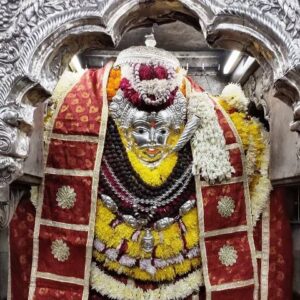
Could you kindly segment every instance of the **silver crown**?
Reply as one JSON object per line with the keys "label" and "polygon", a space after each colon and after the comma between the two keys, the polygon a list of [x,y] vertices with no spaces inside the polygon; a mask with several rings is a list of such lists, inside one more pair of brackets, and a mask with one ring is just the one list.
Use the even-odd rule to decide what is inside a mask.
{"label": "silver crown", "polygon": [[153,33],[145,36],[146,40],[145,42],[146,46],[134,46],[120,52],[118,56],[114,65],[116,66],[120,66],[124,64],[137,64],[135,63],[143,64],[147,64],[151,63],[152,64],[165,65],[171,67],[175,69],[180,66],[179,60],[171,53],[163,49],[157,48],[155,47],[156,43]]}

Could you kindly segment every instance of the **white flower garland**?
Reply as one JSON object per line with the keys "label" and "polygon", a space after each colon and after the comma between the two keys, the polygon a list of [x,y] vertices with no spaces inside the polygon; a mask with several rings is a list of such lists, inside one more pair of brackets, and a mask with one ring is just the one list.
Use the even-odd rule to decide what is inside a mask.
{"label": "white flower garland", "polygon": [[268,177],[268,173],[270,157],[270,146],[268,140],[268,133],[264,130],[262,130],[263,137],[266,142],[266,146],[263,160],[262,161],[261,166],[259,171],[261,176],[258,182],[255,186],[252,192],[251,205],[252,213],[253,225],[255,225],[264,209],[266,205],[270,198],[270,194],[272,189],[272,185],[270,180]]}
{"label": "white flower garland", "polygon": [[227,85],[226,85],[222,92],[220,96],[231,106],[238,110],[238,111],[242,111],[246,112],[248,108],[249,100],[245,95],[240,85],[235,83],[231,83]]}
{"label": "white flower garland", "polygon": [[162,284],[158,289],[144,291],[144,290],[140,288],[127,285],[121,282],[106,274],[98,268],[96,264],[92,262],[91,269],[90,284],[92,288],[101,294],[118,300],[158,299],[163,300],[179,299],[184,298],[190,295],[194,292],[199,290],[199,289],[203,284],[203,276],[201,270],[197,270],[193,272],[186,277],[179,280],[172,284]]}
{"label": "white flower garland", "polygon": [[223,132],[218,122],[218,119],[212,101],[206,93],[196,92],[192,92],[189,99],[188,115],[190,119],[194,114],[201,119],[201,126],[196,131],[191,142],[193,153],[193,175],[201,174],[206,181],[213,183],[216,181],[221,181],[231,179],[231,174],[234,170],[229,161],[229,154],[226,148],[226,144]]}
{"label": "white flower garland", "polygon": [[248,151],[247,149],[246,158],[246,172],[248,176],[252,176],[254,174],[256,167],[256,149],[252,142],[250,140]]}

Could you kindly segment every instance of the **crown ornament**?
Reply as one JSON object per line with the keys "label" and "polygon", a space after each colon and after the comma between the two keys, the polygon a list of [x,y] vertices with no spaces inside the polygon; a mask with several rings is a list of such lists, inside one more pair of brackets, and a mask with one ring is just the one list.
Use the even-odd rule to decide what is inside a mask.
{"label": "crown ornament", "polygon": [[115,62],[114,66],[121,66],[127,64],[131,65],[134,64],[141,64],[164,65],[176,69],[180,67],[180,63],[178,59],[171,53],[163,49],[155,47],[156,45],[156,41],[153,33],[145,36],[145,46],[134,46],[124,50],[120,52]]}

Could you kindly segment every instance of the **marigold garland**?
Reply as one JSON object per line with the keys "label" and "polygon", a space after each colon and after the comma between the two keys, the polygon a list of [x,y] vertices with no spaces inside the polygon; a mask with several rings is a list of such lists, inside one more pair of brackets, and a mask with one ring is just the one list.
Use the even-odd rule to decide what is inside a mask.
{"label": "marigold garland", "polygon": [[110,72],[107,84],[107,98],[110,102],[116,93],[119,88],[121,80],[121,69],[119,68],[112,68]]}
{"label": "marigold garland", "polygon": [[159,186],[163,184],[171,174],[177,162],[178,157],[177,153],[172,153],[165,158],[158,166],[152,169],[149,168],[141,162],[135,154],[135,153],[129,150],[130,151],[127,151],[128,158],[133,168],[143,181],[148,184],[152,186]]}
{"label": "marigold garland", "polygon": [[[129,225],[123,222],[113,228],[111,226],[111,222],[118,217],[113,213],[100,201],[98,200],[96,217],[95,232],[96,237],[104,243],[108,247],[117,248],[124,239],[128,240],[128,249],[125,253],[135,258],[150,258],[151,254],[142,250],[140,240],[134,241],[131,240],[132,236],[135,231],[135,229]],[[177,255],[183,251],[184,247],[180,232],[180,229],[178,223],[174,223],[166,229],[159,232],[153,229],[152,233],[154,238],[154,244],[156,247],[155,255],[157,258],[166,259]],[[187,242],[186,248],[190,249],[198,245],[199,239],[197,229],[198,231],[197,209],[194,208],[181,218],[186,228],[185,238]],[[143,236],[143,231],[139,236]]]}
{"label": "marigold garland", "polygon": [[170,281],[177,277],[177,276],[181,276],[200,266],[200,258],[186,259],[180,263],[171,265],[161,269],[157,269],[154,275],[152,275],[138,267],[127,267],[122,265],[118,262],[109,260],[105,255],[98,252],[99,251],[93,250],[93,257],[99,262],[103,263],[103,267],[111,271],[114,271],[119,274],[125,274],[130,277],[136,279],[144,281],[153,281],[157,282],[164,281]]}
{"label": "marigold garland", "polygon": [[225,99],[219,97],[218,101],[228,114],[233,122],[240,137],[246,154],[246,170],[249,177],[250,175],[250,193],[253,223],[255,224],[263,210],[268,199],[272,188],[271,183],[268,177],[269,155],[269,145],[267,139],[267,133],[264,129],[262,124],[255,118],[248,115],[244,112],[237,112],[235,108],[228,103]]}
{"label": "marigold garland", "polygon": [[[117,248],[125,238],[128,242],[128,246],[125,254],[137,259],[152,258],[152,253],[145,252],[141,247],[141,238],[145,232],[142,231],[137,241],[132,241],[132,236],[136,230],[129,225],[123,222],[112,229],[111,222],[116,219],[116,215],[106,208],[102,202],[98,200],[97,208],[97,212],[95,230],[95,236],[109,248]],[[186,229],[184,236],[186,243],[185,248],[178,222],[173,224],[164,230],[160,231],[152,230],[155,248],[155,258],[164,259],[171,258],[181,253],[186,249],[189,250],[199,244],[197,211],[195,208],[182,217],[182,221]],[[140,280],[155,280],[159,281],[166,280],[172,280],[178,275],[187,273],[192,269],[200,265],[200,258],[185,259],[179,264],[174,264],[158,270],[153,276],[138,267],[130,268],[124,266],[117,262],[109,260],[105,255],[94,250],[93,255],[96,260],[102,263],[105,261],[104,266],[119,273],[123,273]]]}

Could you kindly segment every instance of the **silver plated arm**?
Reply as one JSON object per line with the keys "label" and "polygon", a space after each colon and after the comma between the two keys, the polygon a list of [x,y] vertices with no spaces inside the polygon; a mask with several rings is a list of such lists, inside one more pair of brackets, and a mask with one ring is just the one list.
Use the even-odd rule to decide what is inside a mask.
{"label": "silver plated arm", "polygon": [[174,152],[178,152],[186,145],[187,141],[188,143],[198,128],[201,124],[201,121],[199,117],[195,115],[187,122],[187,123],[181,136],[176,145],[172,150]]}

